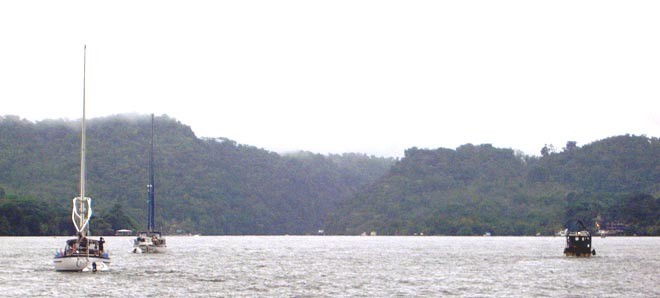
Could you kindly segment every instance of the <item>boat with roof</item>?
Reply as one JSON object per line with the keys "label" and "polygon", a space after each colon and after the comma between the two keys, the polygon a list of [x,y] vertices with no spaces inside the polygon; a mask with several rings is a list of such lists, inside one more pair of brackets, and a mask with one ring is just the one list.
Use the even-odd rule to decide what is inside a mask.
{"label": "boat with roof", "polygon": [[591,234],[583,223],[578,219],[573,227],[567,229],[565,233],[566,235],[566,246],[563,253],[567,256],[582,257],[589,257],[596,254],[595,248],[593,249],[591,240]]}

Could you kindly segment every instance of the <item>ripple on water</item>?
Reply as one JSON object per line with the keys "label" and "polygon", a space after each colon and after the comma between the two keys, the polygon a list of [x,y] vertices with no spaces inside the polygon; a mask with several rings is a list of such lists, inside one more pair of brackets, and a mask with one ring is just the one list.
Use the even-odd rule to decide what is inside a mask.
{"label": "ripple on water", "polygon": [[[321,296],[455,296],[478,297],[526,296],[547,297],[594,296],[659,297],[660,271],[660,238],[612,238],[594,240],[594,246],[598,252],[597,256],[587,259],[562,257],[564,239],[549,237],[302,237],[293,236],[247,237],[167,237],[170,250],[167,254],[131,254],[128,237],[108,237],[106,245],[111,249],[112,264],[109,272],[87,273],[70,273],[54,272],[52,265],[52,252],[63,244],[66,237],[4,237],[0,243],[0,275],[2,296],[27,296],[36,297],[71,296],[161,297],[214,296],[316,297]],[[27,247],[20,252],[13,247]]]}

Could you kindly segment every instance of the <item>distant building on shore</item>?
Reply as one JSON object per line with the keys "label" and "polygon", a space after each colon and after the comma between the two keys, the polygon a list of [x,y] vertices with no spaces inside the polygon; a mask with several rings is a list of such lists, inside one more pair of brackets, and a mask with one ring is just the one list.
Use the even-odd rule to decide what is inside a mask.
{"label": "distant building on shore", "polygon": [[597,223],[598,230],[598,234],[604,236],[615,236],[624,235],[625,233],[626,226],[624,223],[618,222],[607,222],[602,227],[598,224]]}
{"label": "distant building on shore", "polygon": [[119,229],[121,230],[116,230],[115,235],[116,236],[131,236],[133,235],[133,231],[132,230],[124,229]]}

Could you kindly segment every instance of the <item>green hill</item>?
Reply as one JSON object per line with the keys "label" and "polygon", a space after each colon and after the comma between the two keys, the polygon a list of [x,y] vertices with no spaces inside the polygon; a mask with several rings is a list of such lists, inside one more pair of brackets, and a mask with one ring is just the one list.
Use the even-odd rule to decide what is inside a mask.
{"label": "green hill", "polygon": [[[168,233],[237,234],[298,234],[315,233],[325,225],[326,215],[342,201],[348,199],[361,186],[370,183],[385,173],[395,160],[356,154],[331,155],[327,156],[303,152],[289,155],[281,155],[251,146],[242,145],[227,139],[198,139],[190,128],[171,118],[156,117],[155,155],[156,225]],[[49,215],[63,217],[66,223],[72,197],[78,195],[79,167],[79,123],[62,120],[48,120],[35,123],[12,116],[0,117],[0,186],[5,192],[23,200],[41,204],[40,208],[51,208],[31,218],[35,220]],[[88,120],[87,137],[87,194],[92,197],[96,216],[92,224],[97,233],[111,233],[112,229],[127,228],[143,229],[146,225],[148,148],[150,132],[149,116],[122,116]],[[0,213],[0,224],[11,222],[7,218],[11,210],[20,209],[13,198],[0,198],[4,212]],[[28,233],[14,226],[7,234],[69,233],[66,228],[33,229]]]}
{"label": "green hill", "polygon": [[376,231],[380,234],[398,234],[409,235],[417,233],[451,235],[478,235],[488,232],[498,235],[534,235],[538,233],[548,235],[564,227],[566,223],[578,218],[593,226],[597,223],[620,222],[627,224],[629,233],[659,235],[660,231],[660,201],[657,197],[660,192],[660,139],[626,135],[606,139],[578,148],[574,142],[569,142],[562,152],[557,153],[545,148],[542,157],[528,157],[508,149],[495,148],[489,145],[463,145],[455,150],[445,149],[429,150],[413,148],[406,151],[405,157],[396,163],[388,174],[373,184],[357,193],[354,199],[343,201],[328,229],[331,233],[348,234]]}
{"label": "green hill", "polygon": [[[496,148],[490,145],[464,145],[454,149],[408,149],[402,159],[379,158],[361,154],[323,155],[305,152],[282,155],[222,138],[212,139],[198,138],[189,127],[167,116],[156,117],[155,157],[156,225],[167,234],[190,233],[225,235],[260,234],[316,234],[320,228],[331,234],[357,234],[376,230],[378,234],[479,235],[489,231],[494,235],[550,235],[575,219],[581,219],[588,225],[616,223],[625,225],[627,234],[660,235],[660,139],[642,136],[616,136],[579,147],[571,141],[559,153],[551,147],[543,148],[541,157],[528,156],[510,149]],[[40,235],[73,234],[70,219],[71,198],[78,195],[80,122],[63,120],[32,122],[13,116],[0,117],[0,235]],[[146,225],[148,152],[150,129],[149,117],[122,115],[90,120],[88,125],[87,192],[94,202],[93,233],[109,234],[120,228],[144,229]]]}

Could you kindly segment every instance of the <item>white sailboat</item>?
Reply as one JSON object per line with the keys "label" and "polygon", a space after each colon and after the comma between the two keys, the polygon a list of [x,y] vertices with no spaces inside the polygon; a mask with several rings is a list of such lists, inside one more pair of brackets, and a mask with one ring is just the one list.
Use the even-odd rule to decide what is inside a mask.
{"label": "white sailboat", "polygon": [[162,235],[162,234],[154,229],[154,221],[155,193],[153,164],[154,130],[154,116],[152,113],[151,118],[151,133],[149,169],[149,184],[147,185],[149,198],[148,203],[148,227],[146,232],[139,232],[137,237],[133,242],[133,253],[164,253],[167,249],[166,239]]}
{"label": "white sailboat", "polygon": [[86,66],[86,45],[84,51],[83,101],[83,110],[81,140],[80,184],[80,196],[73,198],[72,216],[72,220],[77,232],[76,238],[67,240],[64,249],[56,252],[53,262],[57,271],[95,271],[99,270],[103,271],[108,270],[111,261],[109,256],[104,247],[105,240],[101,237],[97,240],[91,238],[89,225],[92,214],[91,198],[85,196],[85,133],[85,88]]}

